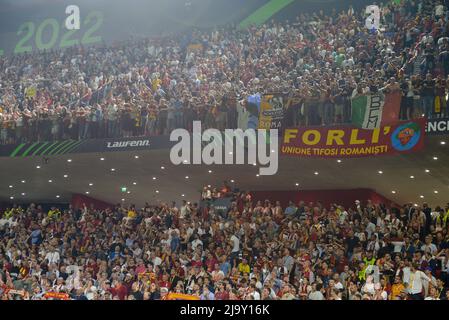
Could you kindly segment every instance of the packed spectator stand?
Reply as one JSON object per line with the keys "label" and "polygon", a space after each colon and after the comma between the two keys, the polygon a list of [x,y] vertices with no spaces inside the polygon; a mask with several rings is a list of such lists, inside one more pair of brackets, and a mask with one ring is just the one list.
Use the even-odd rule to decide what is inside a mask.
{"label": "packed spectator stand", "polygon": [[[234,191],[226,184],[220,188],[204,189],[202,201],[210,201],[206,206],[188,202],[152,205],[146,204],[143,209],[119,204],[109,209],[99,210],[91,207],[60,209],[54,206],[47,212],[34,203],[26,207],[16,205],[4,211],[0,223],[0,295],[1,299],[150,300],[164,299],[169,293],[183,294],[202,300],[252,299],[257,300],[447,300],[449,296],[449,206],[432,208],[425,203],[421,206],[388,207],[368,201],[355,200],[350,209],[337,204],[325,208],[319,203],[290,202],[287,208],[282,208],[278,202],[263,201],[253,202],[250,193]],[[213,200],[224,195],[234,200],[228,211],[219,211],[214,208]]]}
{"label": "packed spectator stand", "polygon": [[[424,116],[431,118],[448,116],[447,98],[449,67],[449,30],[447,1],[418,1],[404,1],[399,5],[387,1],[381,4],[381,27],[377,30],[368,30],[365,25],[365,15],[350,8],[345,12],[325,14],[321,11],[311,15],[300,14],[294,21],[273,22],[244,30],[228,27],[205,31],[194,30],[191,34],[175,35],[154,39],[130,40],[126,42],[95,47],[81,47],[0,57],[0,144],[41,141],[168,134],[174,128],[190,128],[193,120],[201,120],[206,127],[222,129],[239,127],[239,117],[246,112],[245,103],[247,97],[255,93],[282,92],[289,100],[285,125],[327,125],[351,122],[351,99],[357,95],[380,91],[402,90],[400,120]],[[180,45],[189,39],[190,46]]]}

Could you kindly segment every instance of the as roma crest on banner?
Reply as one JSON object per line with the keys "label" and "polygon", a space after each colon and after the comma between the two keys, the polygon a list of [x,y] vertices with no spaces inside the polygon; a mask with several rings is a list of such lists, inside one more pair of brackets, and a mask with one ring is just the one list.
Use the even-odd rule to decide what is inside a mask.
{"label": "as roma crest on banner", "polygon": [[281,129],[282,123],[284,116],[284,97],[280,94],[267,94],[262,96],[260,104],[259,119],[259,129]]}

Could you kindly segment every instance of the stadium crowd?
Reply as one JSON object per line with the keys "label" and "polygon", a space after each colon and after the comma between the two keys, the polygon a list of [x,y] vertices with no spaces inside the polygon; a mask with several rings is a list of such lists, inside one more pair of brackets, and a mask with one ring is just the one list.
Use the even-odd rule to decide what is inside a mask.
{"label": "stadium crowd", "polygon": [[247,96],[257,93],[280,92],[287,97],[285,125],[325,125],[351,122],[351,97],[378,91],[402,90],[400,120],[424,115],[430,117],[449,117],[447,101],[449,66],[449,42],[448,1],[410,0],[398,4],[387,1],[381,3],[381,26],[378,30],[365,28],[365,13],[354,12],[352,8],[345,12],[301,14],[293,21],[273,22],[243,30],[223,28],[155,39],[131,40],[124,43],[94,47],[80,47],[0,57],[0,144],[36,141],[166,134],[175,128],[183,127],[189,129],[193,120],[201,120],[206,126],[220,129],[243,127],[249,111],[245,108]]}
{"label": "stadium crowd", "polygon": [[[250,193],[239,192],[225,184],[222,188],[204,190],[201,204],[188,202],[152,205],[141,208],[119,204],[110,209],[100,210],[91,207],[60,209],[53,207],[47,212],[35,204],[24,207],[16,205],[4,211],[0,220],[0,299],[147,300],[165,299],[169,293],[185,294],[205,300],[449,300],[449,206],[432,208],[425,203],[421,206],[386,207],[382,204],[356,200],[350,209],[334,203],[327,208],[319,203],[290,202],[284,209],[279,202],[253,201]],[[218,210],[214,205],[215,197],[232,197],[232,203],[227,210]]]}

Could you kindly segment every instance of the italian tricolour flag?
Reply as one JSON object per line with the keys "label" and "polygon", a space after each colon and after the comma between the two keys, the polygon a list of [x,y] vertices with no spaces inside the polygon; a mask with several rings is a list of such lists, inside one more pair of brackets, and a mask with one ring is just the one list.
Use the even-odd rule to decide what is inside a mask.
{"label": "italian tricolour flag", "polygon": [[401,91],[395,91],[395,92],[384,94],[380,92],[356,97],[352,99],[352,124],[363,129],[373,129],[378,128],[382,125],[393,123],[399,121],[399,111],[401,100]]}

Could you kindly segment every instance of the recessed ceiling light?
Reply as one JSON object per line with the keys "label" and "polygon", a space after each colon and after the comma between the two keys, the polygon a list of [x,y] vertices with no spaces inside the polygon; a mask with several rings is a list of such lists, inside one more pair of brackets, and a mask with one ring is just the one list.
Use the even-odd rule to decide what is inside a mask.
{"label": "recessed ceiling light", "polygon": [[438,157],[434,156],[433,159],[434,160],[438,160]]}
{"label": "recessed ceiling light", "polygon": [[379,174],[383,174],[383,171],[379,170],[378,172]]}
{"label": "recessed ceiling light", "polygon": [[13,200],[15,198],[12,196],[10,196],[10,199]]}
{"label": "recessed ceiling light", "polygon": [[419,205],[415,203],[414,206],[417,207]]}
{"label": "recessed ceiling light", "polygon": [[185,179],[189,179],[189,176],[185,176]]}
{"label": "recessed ceiling light", "polygon": [[429,169],[425,169],[425,172],[428,173],[431,171]]}
{"label": "recessed ceiling light", "polygon": [[232,182],[230,183],[234,183],[234,180],[233,179],[229,180]]}
{"label": "recessed ceiling light", "polygon": [[409,177],[412,179],[416,178],[412,175]]}
{"label": "recessed ceiling light", "polygon": [[180,195],[183,197],[185,197],[185,194]]}
{"label": "recessed ceiling light", "polygon": [[87,194],[89,194],[89,191],[84,192]]}
{"label": "recessed ceiling light", "polygon": [[208,170],[209,173],[212,173],[212,170]]}
{"label": "recessed ceiling light", "polygon": [[137,182],[133,182],[133,185],[137,185]]}
{"label": "recessed ceiling light", "polygon": [[156,193],[159,193],[159,190],[156,190]]}
{"label": "recessed ceiling light", "polygon": [[256,166],[257,164],[258,163],[253,163],[253,166]]}
{"label": "recessed ceiling light", "polygon": [[93,183],[89,183],[89,186],[93,186]]}
{"label": "recessed ceiling light", "polygon": [[121,201],[124,202],[126,200],[122,198]]}
{"label": "recessed ceiling light", "polygon": [[435,192],[433,193],[438,194],[438,191],[436,190],[433,191]]}
{"label": "recessed ceiling light", "polygon": [[341,163],[343,161],[339,159],[338,158],[337,163]]}
{"label": "recessed ceiling light", "polygon": [[139,156],[137,155],[134,156],[135,159],[139,159]]}
{"label": "recessed ceiling light", "polygon": [[36,169],[40,169],[41,168],[38,164],[36,167]]}
{"label": "recessed ceiling light", "polygon": [[25,193],[21,193],[22,196],[25,196],[27,194]]}
{"label": "recessed ceiling light", "polygon": [[447,143],[445,141],[441,141],[440,143],[441,145],[445,145]]}
{"label": "recessed ceiling light", "polygon": [[259,174],[256,174],[256,177],[259,177]]}
{"label": "recessed ceiling light", "polygon": [[116,169],[115,168],[111,168],[111,170],[113,173]]}
{"label": "recessed ceiling light", "polygon": [[161,169],[164,170],[166,168],[163,166],[161,166]]}
{"label": "recessed ceiling light", "polygon": [[188,162],[188,160],[184,160],[183,163],[187,164]]}
{"label": "recessed ceiling light", "polygon": [[25,183],[26,181],[25,180],[21,180],[21,183]]}
{"label": "recessed ceiling light", "polygon": [[62,177],[67,178],[69,176],[66,174]]}
{"label": "recessed ceiling light", "polygon": [[54,182],[50,179],[50,180],[47,181],[50,183]]}
{"label": "recessed ceiling light", "polygon": [[153,181],[154,180],[158,179],[156,177],[152,177]]}
{"label": "recessed ceiling light", "polygon": [[394,191],[390,191],[394,194],[397,192],[393,190]]}
{"label": "recessed ceiling light", "polygon": [[102,161],[104,161],[106,159],[102,157],[102,158],[99,159]]}
{"label": "recessed ceiling light", "polygon": [[420,198],[424,198],[424,196],[422,195],[420,195]]}
{"label": "recessed ceiling light", "polygon": [[234,153],[231,151],[230,150],[229,155],[232,155]]}
{"label": "recessed ceiling light", "polygon": [[132,192],[128,191],[127,190],[127,194],[130,194]]}
{"label": "recessed ceiling light", "polygon": [[56,195],[56,198],[60,198],[60,195]]}
{"label": "recessed ceiling light", "polygon": [[72,162],[72,159],[67,159],[67,162],[70,162],[68,163]]}
{"label": "recessed ceiling light", "polygon": [[314,174],[317,175],[320,173],[316,171],[315,170]]}
{"label": "recessed ceiling light", "polygon": [[212,186],[210,185],[206,186],[209,188]]}
{"label": "recessed ceiling light", "polygon": [[296,186],[299,186],[299,183],[295,183]]}
{"label": "recessed ceiling light", "polygon": [[13,185],[9,185],[9,188],[13,188]]}

